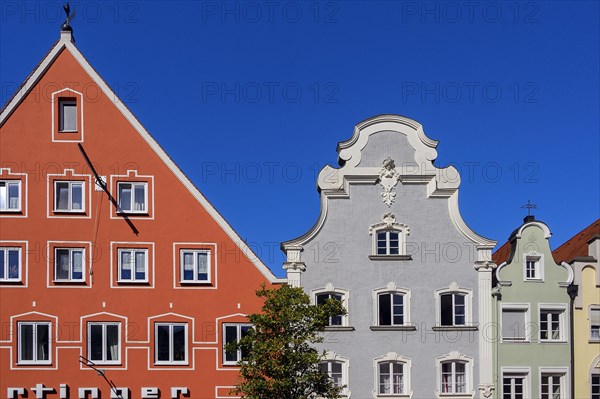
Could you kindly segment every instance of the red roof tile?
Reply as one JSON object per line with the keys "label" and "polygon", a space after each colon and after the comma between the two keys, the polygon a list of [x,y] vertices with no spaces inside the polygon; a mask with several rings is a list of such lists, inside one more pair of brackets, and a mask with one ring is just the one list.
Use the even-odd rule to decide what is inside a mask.
{"label": "red roof tile", "polygon": [[600,236],[600,219],[598,219],[589,226],[574,236],[552,252],[554,258],[556,262],[571,262],[576,257],[580,257],[588,256],[588,243],[594,236]]}
{"label": "red roof tile", "polygon": [[493,253],[492,258],[492,259],[496,265],[499,265],[504,262],[507,261],[510,255],[511,249],[511,245],[509,241],[507,241],[497,250]]}

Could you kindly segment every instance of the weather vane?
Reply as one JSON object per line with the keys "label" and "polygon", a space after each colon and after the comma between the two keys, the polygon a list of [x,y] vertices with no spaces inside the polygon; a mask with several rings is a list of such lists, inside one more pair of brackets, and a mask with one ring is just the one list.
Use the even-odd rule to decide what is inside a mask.
{"label": "weather vane", "polygon": [[72,31],[72,28],[69,23],[75,18],[76,12],[74,9],[73,13],[70,13],[70,6],[68,2],[67,1],[63,7],[64,10],[66,15],[66,19],[61,28],[64,31]]}
{"label": "weather vane", "polygon": [[532,204],[530,200],[528,200],[528,203],[520,207],[522,208],[526,208],[528,211],[528,216],[531,216],[531,210],[533,209],[537,209],[537,205],[536,204]]}

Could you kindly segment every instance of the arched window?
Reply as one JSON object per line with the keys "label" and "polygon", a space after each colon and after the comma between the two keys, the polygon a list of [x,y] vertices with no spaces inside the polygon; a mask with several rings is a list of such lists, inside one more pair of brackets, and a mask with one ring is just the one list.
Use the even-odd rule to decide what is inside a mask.
{"label": "arched window", "polygon": [[452,352],[436,359],[436,363],[438,386],[438,393],[444,395],[455,395],[459,397],[465,396],[472,397],[473,389],[472,379],[473,377],[473,359],[457,352]]}
{"label": "arched window", "polygon": [[373,291],[373,322],[371,330],[407,329],[411,325],[410,320],[410,307],[411,299],[410,290],[403,288],[399,288],[394,282],[390,282],[386,287],[380,288]]}
{"label": "arched window", "polygon": [[383,221],[370,226],[369,232],[372,237],[372,251],[369,257],[373,260],[383,259],[388,260],[405,260],[410,259],[406,252],[406,238],[409,234],[409,230],[408,226],[397,222],[394,213],[388,213],[383,216]]}
{"label": "arched window", "polygon": [[410,389],[410,359],[401,356],[394,352],[390,352],[383,356],[374,359],[375,377],[375,385],[374,393],[376,397],[392,397],[407,396],[411,394]]}
{"label": "arched window", "polygon": [[436,304],[436,327],[445,328],[469,328],[473,327],[472,316],[472,290],[460,287],[454,281],[449,287],[436,290],[435,296]]}

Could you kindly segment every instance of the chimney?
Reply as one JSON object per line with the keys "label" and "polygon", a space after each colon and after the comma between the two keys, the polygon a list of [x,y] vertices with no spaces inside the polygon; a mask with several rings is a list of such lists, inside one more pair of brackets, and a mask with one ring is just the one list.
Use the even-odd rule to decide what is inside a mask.
{"label": "chimney", "polygon": [[527,223],[535,221],[535,216],[533,215],[529,215],[527,216],[523,219],[524,223]]}

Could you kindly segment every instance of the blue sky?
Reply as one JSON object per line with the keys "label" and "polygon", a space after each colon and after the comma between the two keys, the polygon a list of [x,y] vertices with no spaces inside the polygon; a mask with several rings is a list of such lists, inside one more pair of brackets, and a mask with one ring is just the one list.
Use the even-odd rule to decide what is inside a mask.
{"label": "blue sky", "polygon": [[[453,164],[461,171],[460,208],[465,221],[478,233],[503,242],[527,212],[520,207],[529,200],[539,205],[536,216],[547,223],[554,234],[550,245],[556,247],[599,217],[600,2],[592,1],[491,1],[487,2],[357,1],[194,1],[170,2],[150,1],[70,2],[77,15],[73,23],[77,46],[173,159],[276,274],[283,275],[279,242],[300,236],[314,224],[320,210],[315,181],[320,167],[337,162],[336,144],[349,138],[356,123],[380,113],[402,114],[422,123],[428,136],[439,141],[437,166]],[[57,39],[63,18],[61,2],[1,1],[0,51],[1,103],[5,102]]]}

